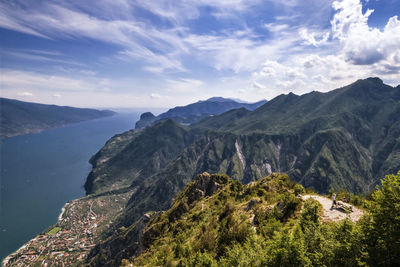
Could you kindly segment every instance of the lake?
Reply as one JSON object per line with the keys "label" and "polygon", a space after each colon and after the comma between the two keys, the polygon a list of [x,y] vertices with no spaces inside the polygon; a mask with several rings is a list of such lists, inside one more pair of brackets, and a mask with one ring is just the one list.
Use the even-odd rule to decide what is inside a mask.
{"label": "lake", "polygon": [[139,117],[140,112],[120,114],[113,116],[74,124],[54,129],[44,131],[38,134],[32,134],[5,139],[1,145],[0,164],[1,175],[0,180],[0,260],[15,251],[26,242],[56,222],[62,207],[67,201],[84,196],[85,192],[83,186],[92,166],[87,162],[104,144],[109,138],[116,134],[134,128],[135,123]]}

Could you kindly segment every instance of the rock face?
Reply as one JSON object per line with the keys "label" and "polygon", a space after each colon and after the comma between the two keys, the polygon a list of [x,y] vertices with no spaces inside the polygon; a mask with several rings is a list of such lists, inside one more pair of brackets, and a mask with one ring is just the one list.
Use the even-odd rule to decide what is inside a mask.
{"label": "rock face", "polygon": [[156,116],[155,116],[150,112],[146,112],[142,114],[141,113],[140,120],[136,122],[135,127],[136,129],[140,129],[145,127],[146,126],[151,124],[156,120]]}
{"label": "rock face", "polygon": [[205,172],[196,177],[193,186],[195,194],[191,196],[189,196],[189,204],[203,197],[212,195],[214,192],[221,188],[221,185],[217,182],[215,178],[212,177],[209,173]]}

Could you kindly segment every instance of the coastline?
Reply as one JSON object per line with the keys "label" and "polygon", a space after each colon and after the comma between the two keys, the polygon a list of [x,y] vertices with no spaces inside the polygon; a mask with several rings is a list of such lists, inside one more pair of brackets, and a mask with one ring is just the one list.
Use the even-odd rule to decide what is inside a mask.
{"label": "coastline", "polygon": [[[38,166],[37,161],[41,161],[42,158],[51,165],[57,167],[74,166],[72,173],[75,180],[69,178],[71,171],[67,174],[61,173],[59,181],[69,181],[67,182],[56,182],[57,188],[62,188],[66,185],[77,184],[72,188],[78,188],[79,190],[74,189],[65,196],[59,196],[55,190],[51,190],[50,199],[55,198],[63,200],[56,206],[51,212],[51,217],[49,222],[41,224],[40,226],[32,230],[30,235],[14,238],[11,231],[7,230],[7,235],[4,239],[0,236],[3,250],[0,259],[0,265],[5,264],[9,266],[14,264],[14,259],[21,258],[17,255],[20,254],[26,258],[33,258],[33,256],[26,256],[23,245],[34,243],[31,247],[40,252],[40,244],[46,245],[46,240],[52,243],[56,236],[50,236],[44,241],[38,240],[39,233],[61,225],[62,231],[70,231],[70,233],[62,234],[60,230],[60,236],[70,235],[67,238],[78,237],[83,234],[88,235],[83,231],[72,232],[70,230],[88,228],[74,223],[80,219],[73,218],[73,214],[86,218],[86,211],[80,212],[80,206],[85,204],[86,201],[79,201],[80,197],[85,197],[84,190],[81,195],[82,187],[82,181],[80,177],[87,177],[88,173],[88,165],[87,160],[101,148],[107,140],[118,132],[122,132],[131,129],[132,118],[135,119],[139,114],[134,114],[114,115],[76,123],[69,125],[64,125],[57,128],[60,130],[52,129],[45,130],[40,134],[29,134],[1,139],[1,142],[5,140],[6,145],[4,147],[14,151],[13,146],[17,145],[26,146],[30,153],[25,153],[33,166]],[[50,171],[46,171],[40,177],[40,183],[33,184],[27,191],[31,192],[33,190],[35,194],[43,189],[47,189],[49,184],[53,187],[53,179],[44,179],[51,176]],[[39,213],[34,212],[41,215],[41,221],[49,213],[47,206],[42,205],[37,207]],[[83,155],[79,158],[85,160],[79,165],[75,165],[75,159],[71,160],[77,151]],[[15,224],[10,220],[13,227],[22,225],[21,221],[17,216]],[[96,207],[96,202],[93,207],[95,211],[101,210],[99,214],[106,208],[100,207]],[[24,177],[30,174],[22,173],[20,176],[21,181],[25,183]],[[43,149],[38,150],[36,146],[51,144]],[[55,155],[61,154],[60,157],[54,157],[47,159],[45,155]],[[24,206],[20,210],[28,209],[32,209],[32,207]],[[10,159],[13,159],[14,154],[10,154]],[[114,214],[119,208],[110,212]],[[34,135],[33,142],[29,137]],[[76,196],[69,197],[71,192]],[[27,249],[26,253],[32,251],[32,249]],[[77,136],[79,137],[79,141],[75,142]],[[77,247],[72,243],[70,247]],[[12,243],[6,242],[9,238]],[[31,218],[26,218],[28,223]],[[41,204],[30,202],[35,205]],[[13,205],[9,210],[13,210]],[[48,253],[47,249],[44,253]],[[6,218],[11,219],[11,216]]]}
{"label": "coastline", "polygon": [[63,206],[61,209],[61,212],[58,217],[57,223],[59,223],[61,220],[63,215],[64,215],[67,205],[69,205],[70,202],[73,202],[71,201],[67,201]]}
{"label": "coastline", "polygon": [[[36,233],[35,237],[29,240],[22,245],[16,250],[5,257],[2,261],[0,266],[2,267],[6,267],[10,259],[11,259],[20,251],[26,248],[29,243],[36,240],[36,237],[39,235],[37,234]],[[75,200],[71,200],[73,201],[67,201],[63,206],[59,215],[56,223],[49,226],[50,227],[56,225],[61,222],[61,220],[65,212],[68,205]]]}
{"label": "coastline", "polygon": [[13,266],[35,266],[36,263],[40,266],[70,266],[76,264],[81,266],[90,252],[95,246],[102,233],[111,227],[111,219],[118,215],[130,198],[133,192],[129,191],[118,194],[92,196],[86,196],[69,201],[62,207],[56,223],[46,229],[46,231],[38,234],[32,239],[27,242],[16,251],[7,256],[3,261],[4,267]]}
{"label": "coastline", "polygon": [[45,131],[61,128],[72,125],[81,123],[109,117],[115,116],[119,113],[114,113],[116,114],[112,114],[94,118],[87,119],[71,122],[62,123],[55,125],[50,125],[39,128],[30,129],[26,129],[26,130],[0,136],[0,142],[6,139],[33,134],[39,134]]}

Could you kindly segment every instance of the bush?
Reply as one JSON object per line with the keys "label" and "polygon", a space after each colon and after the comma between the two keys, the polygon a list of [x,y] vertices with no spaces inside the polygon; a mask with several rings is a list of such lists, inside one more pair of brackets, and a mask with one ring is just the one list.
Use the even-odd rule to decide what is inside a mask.
{"label": "bush", "polygon": [[307,199],[304,204],[304,208],[301,214],[300,221],[300,225],[303,231],[311,226],[314,226],[319,225],[319,214],[321,211],[321,206],[319,202],[315,200],[311,199]]}
{"label": "bush", "polygon": [[243,244],[236,244],[231,248],[228,249],[225,257],[221,258],[220,263],[219,261],[219,266],[241,266],[245,267],[250,266],[265,266],[265,261],[266,256],[264,244],[264,240],[256,236],[252,236]]}
{"label": "bush", "polygon": [[199,266],[210,267],[216,267],[218,266],[217,263],[211,255],[205,252],[204,253],[200,252],[197,252],[189,261],[189,262],[188,266],[192,266],[195,267]]}
{"label": "bush", "polygon": [[280,203],[277,204],[279,205],[283,205],[283,208],[281,209],[282,215],[282,220],[286,220],[291,217],[299,206],[300,206],[301,200],[293,195],[294,194],[285,193],[282,195],[282,199]]}
{"label": "bush", "polygon": [[302,194],[306,191],[305,190],[303,186],[299,184],[296,184],[294,187],[294,192],[295,196],[300,195],[298,194]]}
{"label": "bush", "polygon": [[276,232],[280,231],[282,227],[282,223],[278,220],[274,218],[270,218],[261,222],[258,229],[260,234],[262,234],[262,236],[268,238],[272,238]]}

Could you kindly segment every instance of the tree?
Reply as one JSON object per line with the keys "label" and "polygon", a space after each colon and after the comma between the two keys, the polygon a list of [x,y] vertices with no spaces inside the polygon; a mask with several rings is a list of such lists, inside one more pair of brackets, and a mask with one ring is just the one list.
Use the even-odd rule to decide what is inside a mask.
{"label": "tree", "polygon": [[395,175],[387,175],[383,181],[382,179],[382,188],[374,191],[372,195],[372,200],[367,202],[367,208],[370,213],[369,219],[364,222],[363,227],[369,255],[369,262],[371,266],[400,266],[400,171]]}

